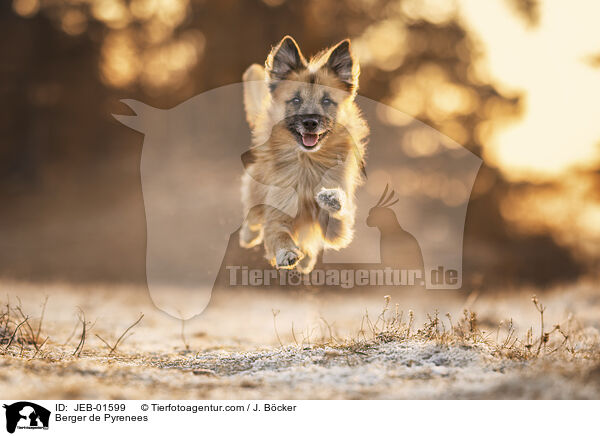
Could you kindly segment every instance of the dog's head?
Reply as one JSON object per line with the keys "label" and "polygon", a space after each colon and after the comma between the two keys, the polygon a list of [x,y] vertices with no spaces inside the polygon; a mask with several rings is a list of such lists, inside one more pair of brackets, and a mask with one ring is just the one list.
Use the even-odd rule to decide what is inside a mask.
{"label": "dog's head", "polygon": [[351,52],[349,40],[344,40],[333,47],[324,51],[307,61],[302,54],[296,42],[290,36],[286,36],[271,52],[266,62],[267,79],[272,98],[274,110],[285,122],[283,123],[288,134],[292,136],[296,143],[303,151],[314,152],[325,146],[328,136],[332,131],[344,106],[353,101],[358,87],[359,67]]}

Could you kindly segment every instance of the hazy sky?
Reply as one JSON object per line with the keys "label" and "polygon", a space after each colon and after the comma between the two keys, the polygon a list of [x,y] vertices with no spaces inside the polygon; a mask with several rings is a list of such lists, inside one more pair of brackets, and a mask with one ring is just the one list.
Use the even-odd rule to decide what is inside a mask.
{"label": "hazy sky", "polygon": [[600,31],[597,24],[600,13],[600,2],[582,0],[570,2],[555,0],[541,2],[541,18],[538,26],[529,27],[509,8],[504,0],[461,0],[459,4],[467,25],[476,34],[486,51],[485,61],[492,79],[502,90],[524,91],[525,112],[524,117],[500,130],[491,144],[487,144],[486,157],[501,165],[511,178],[557,175],[573,165],[591,163],[600,159],[600,68],[593,68],[589,62],[590,57],[600,54]]}

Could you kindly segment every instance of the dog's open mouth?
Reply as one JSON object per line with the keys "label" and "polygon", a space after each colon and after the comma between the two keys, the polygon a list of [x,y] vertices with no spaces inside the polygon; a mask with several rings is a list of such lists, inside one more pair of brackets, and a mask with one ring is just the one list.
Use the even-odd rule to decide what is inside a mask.
{"label": "dog's open mouth", "polygon": [[303,144],[306,147],[310,148],[314,147],[317,143],[319,139],[319,134],[305,133],[301,135]]}
{"label": "dog's open mouth", "polygon": [[319,134],[313,133],[298,133],[301,139],[302,145],[305,149],[313,149],[317,147],[317,146],[326,135],[327,131]]}

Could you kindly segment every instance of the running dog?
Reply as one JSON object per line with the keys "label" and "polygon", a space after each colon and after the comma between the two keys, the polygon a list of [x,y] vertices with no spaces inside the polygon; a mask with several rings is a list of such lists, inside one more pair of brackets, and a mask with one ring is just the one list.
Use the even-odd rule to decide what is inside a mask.
{"label": "running dog", "polygon": [[292,37],[286,36],[272,49],[263,67],[257,64],[250,66],[244,74],[244,102],[247,119],[252,131],[253,145],[245,157],[246,171],[242,178],[242,198],[245,219],[240,230],[240,245],[249,248],[264,242],[266,258],[278,269],[297,269],[305,274],[311,272],[322,249],[341,249],[352,241],[356,206],[354,198],[357,187],[363,182],[365,153],[368,127],[354,101],[358,89],[359,66],[351,51],[350,40],[345,40],[307,60]]}

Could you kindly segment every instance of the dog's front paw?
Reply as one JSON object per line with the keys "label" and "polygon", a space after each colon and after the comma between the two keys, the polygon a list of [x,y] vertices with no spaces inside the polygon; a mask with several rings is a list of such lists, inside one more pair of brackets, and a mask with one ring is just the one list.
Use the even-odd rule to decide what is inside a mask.
{"label": "dog's front paw", "polygon": [[331,213],[335,213],[341,211],[346,198],[344,191],[337,189],[327,189],[323,188],[316,196],[315,198],[319,206],[323,209]]}
{"label": "dog's front paw", "polygon": [[283,249],[279,249],[276,254],[276,267],[279,269],[293,269],[304,256],[301,252],[297,250]]}

